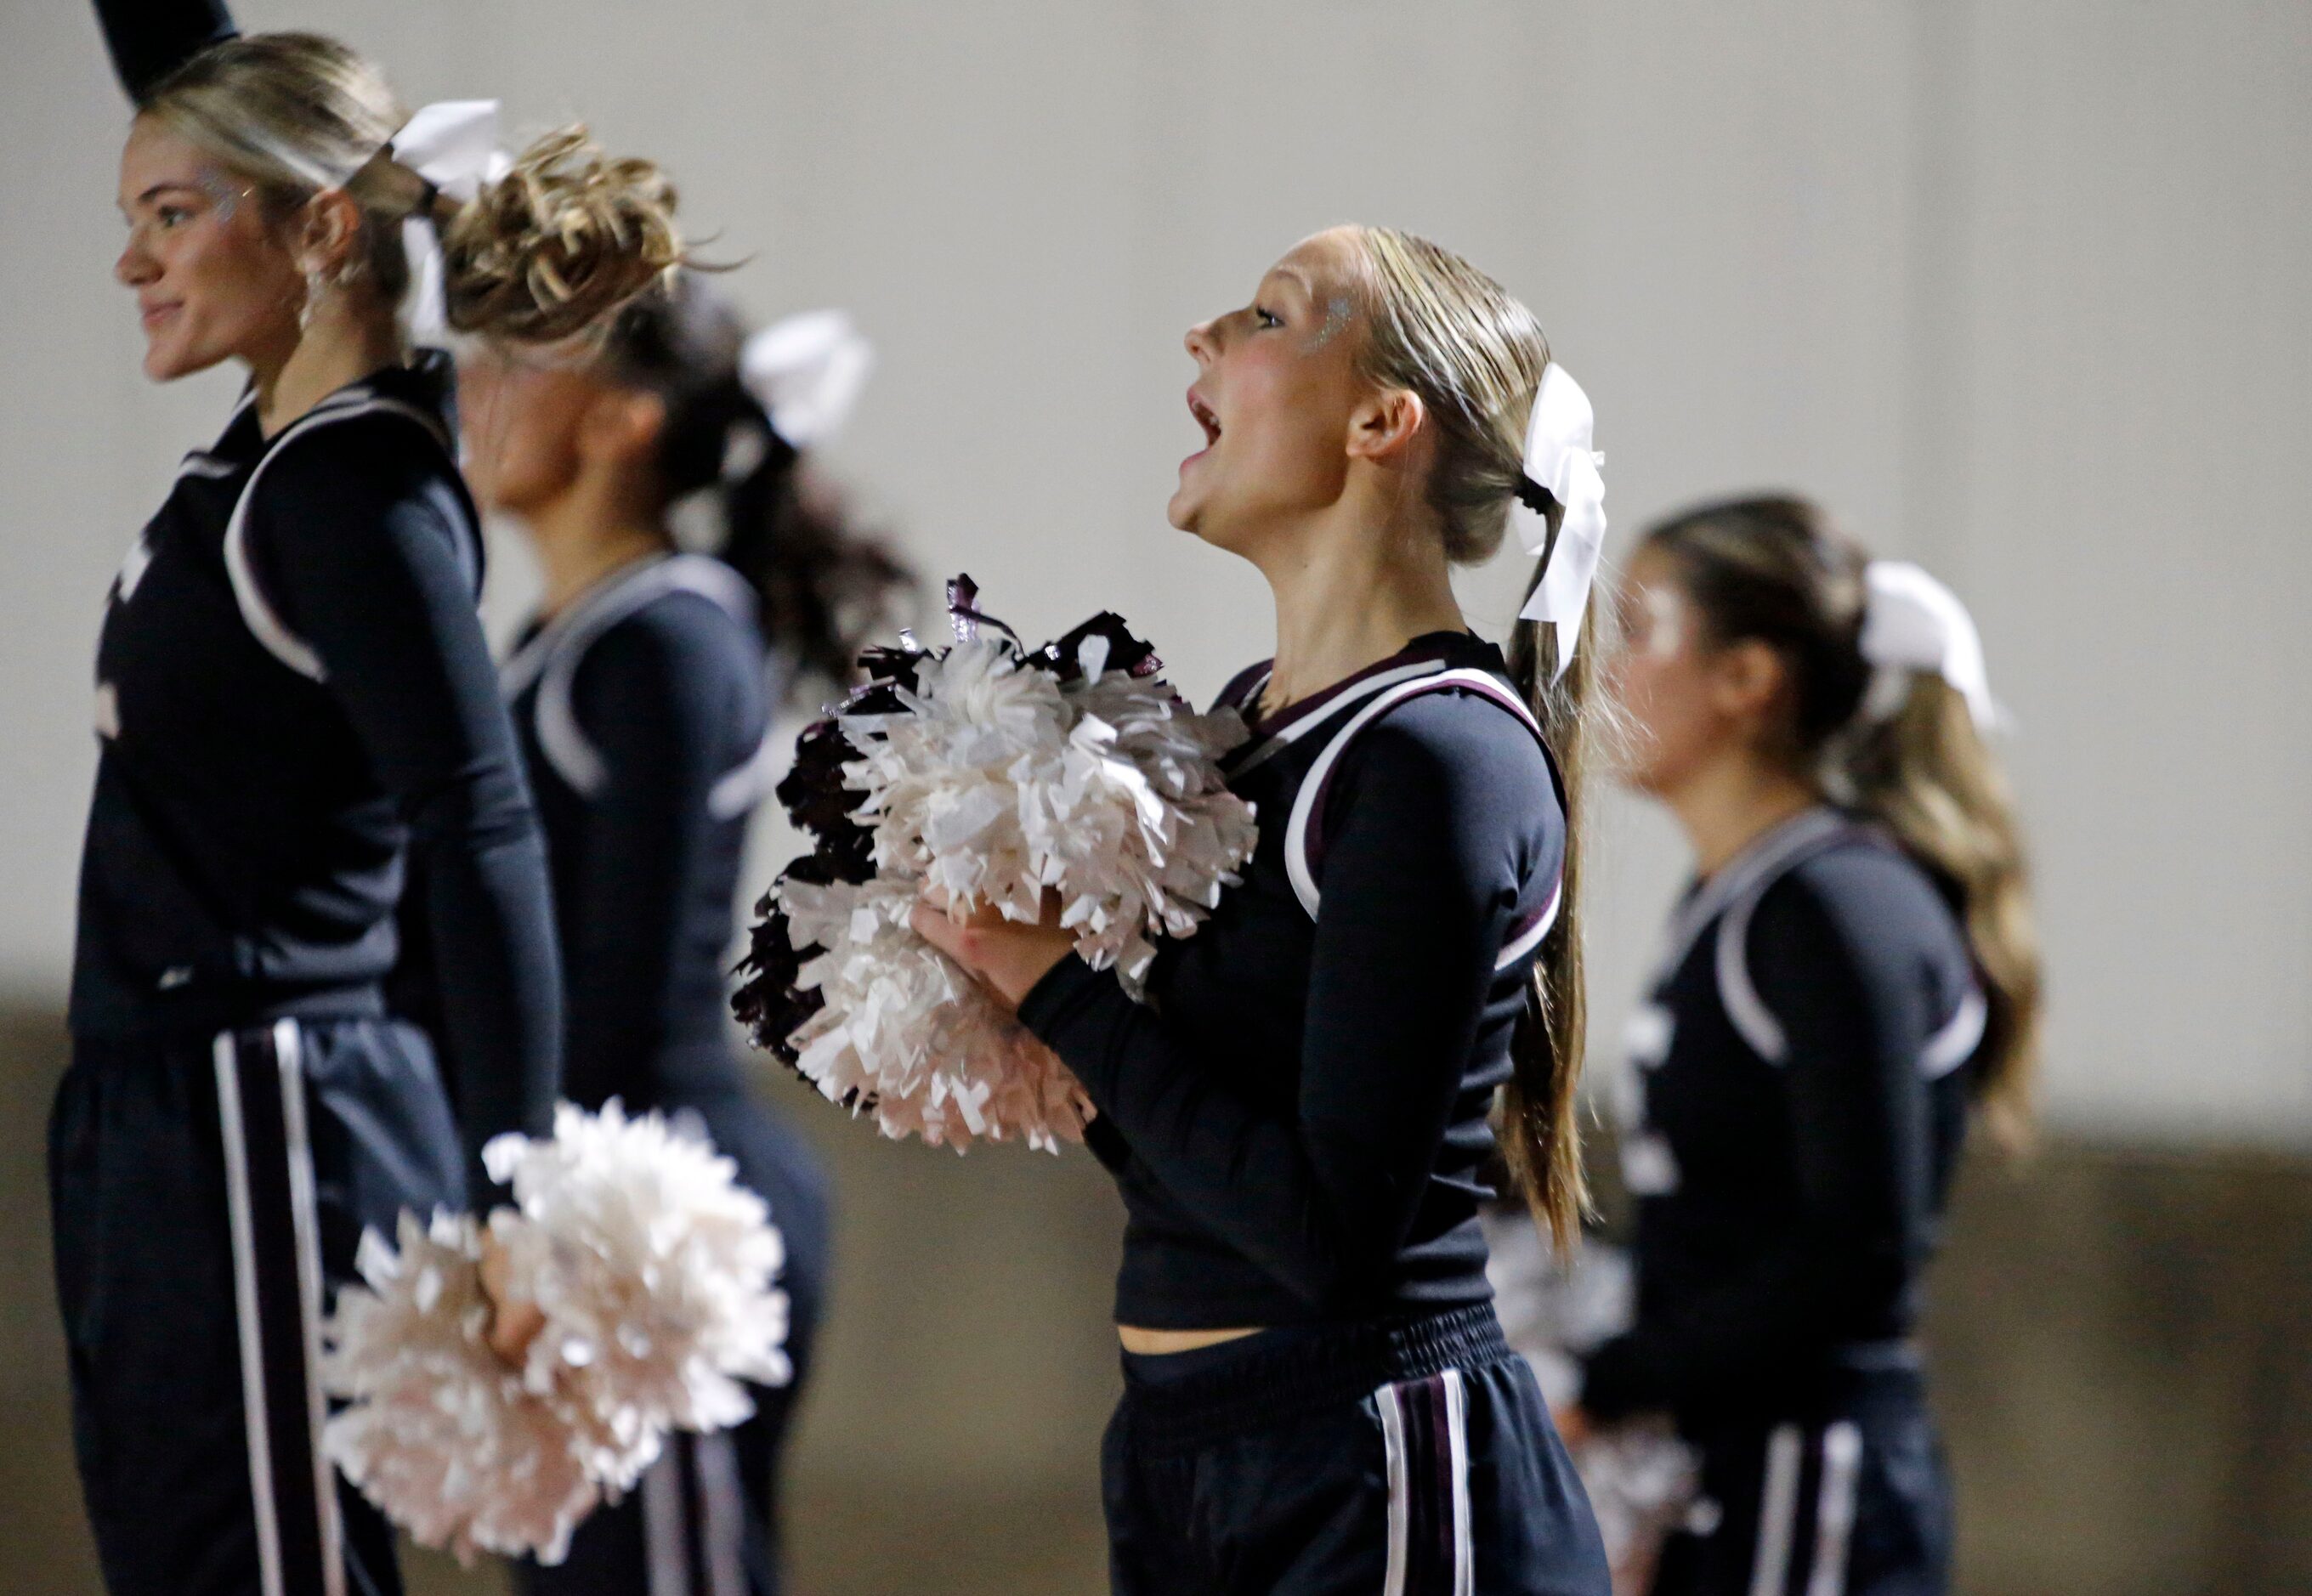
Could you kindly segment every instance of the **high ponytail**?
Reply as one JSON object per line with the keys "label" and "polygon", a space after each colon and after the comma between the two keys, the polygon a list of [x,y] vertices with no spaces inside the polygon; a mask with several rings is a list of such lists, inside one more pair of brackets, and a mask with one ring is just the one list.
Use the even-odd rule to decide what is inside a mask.
{"label": "high ponytail", "polygon": [[1790,685],[1781,732],[1785,757],[1837,799],[1879,823],[1944,886],[1957,911],[1989,1010],[1984,1037],[1975,1055],[1974,1086],[1988,1128],[2010,1149],[2027,1144],[2041,1025],[2042,973],[2019,826],[2005,780],[1964,695],[1934,674],[1914,674],[1893,714],[1876,719],[1865,707],[1873,672],[1861,644],[1869,595],[1868,555],[1808,501],[1789,496],[1762,496],[1703,505],[1651,528],[1642,542],[1668,554],[1712,641],[1765,641],[1784,658]]}
{"label": "high ponytail", "polygon": [[[1511,1040],[1513,1076],[1502,1093],[1502,1150],[1513,1179],[1561,1253],[1570,1252],[1590,1208],[1581,1149],[1579,1088],[1586,1049],[1587,1017],[1583,928],[1585,773],[1590,763],[1597,720],[1594,597],[1583,629],[1594,640],[1591,650],[1577,650],[1563,676],[1556,676],[1557,628],[1521,618],[1513,629],[1506,654],[1512,679],[1537,717],[1563,785],[1566,836],[1557,918],[1537,951],[1528,1004]],[[1537,563],[1528,590],[1539,586],[1545,563]]]}
{"label": "high ponytail", "polygon": [[2009,789],[1963,695],[1937,676],[1915,675],[1899,708],[1884,720],[1864,721],[1831,743],[1834,784],[1856,808],[1876,819],[1958,894],[1964,927],[1989,1010],[1984,1038],[1975,1056],[1975,1089],[1986,1125],[2010,1151],[2028,1146],[2034,1130],[2033,1091],[2040,1047],[2042,972],[2019,829]]}
{"label": "high ponytail", "polygon": [[[1389,229],[1356,228],[1370,327],[1359,360],[1371,380],[1418,394],[1437,435],[1425,494],[1441,526],[1446,556],[1456,564],[1489,560],[1504,540],[1511,500],[1524,488],[1523,437],[1551,353],[1529,310],[1461,257],[1425,240]],[[1520,621],[1507,650],[1511,674],[1533,710],[1564,784],[1566,841],[1557,920],[1538,951],[1530,998],[1511,1042],[1512,1074],[1499,1103],[1500,1142],[1513,1182],[1561,1252],[1571,1251],[1589,1208],[1577,1115],[1586,1021],[1581,908],[1582,777],[1595,726],[1593,650],[1579,650],[1562,676],[1557,675],[1555,629]],[[1563,510],[1553,504],[1547,512],[1553,543]]]}
{"label": "high ponytail", "polygon": [[442,240],[444,300],[450,326],[460,331],[529,343],[554,343],[597,330],[625,303],[663,279],[685,257],[674,221],[676,190],[652,162],[607,156],[575,126],[542,136],[519,154],[505,175],[462,203],[436,193],[415,174],[381,155],[407,117],[376,67],[344,44],[314,33],[276,32],[235,37],[204,48],[152,87],[138,109],[185,136],[252,184],[280,214],[322,190],[343,187],[363,212],[362,250],[346,267],[389,304],[399,303],[413,276],[399,223],[424,206]]}

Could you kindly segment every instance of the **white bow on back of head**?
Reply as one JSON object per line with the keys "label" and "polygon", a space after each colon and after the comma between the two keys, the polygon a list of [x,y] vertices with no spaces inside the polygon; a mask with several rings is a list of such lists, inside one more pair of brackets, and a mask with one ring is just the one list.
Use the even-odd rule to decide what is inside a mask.
{"label": "white bow on back of head", "polygon": [[758,331],[746,341],[740,358],[740,379],[765,412],[780,438],[799,452],[830,440],[849,418],[873,364],[872,346],[842,310],[824,310],[791,315]]}
{"label": "white bow on back of head", "polygon": [[1978,728],[1988,730],[1997,723],[2000,714],[1988,685],[1986,662],[1977,629],[1964,604],[1949,589],[1915,563],[1877,560],[1866,568],[1868,597],[1859,650],[1876,672],[1861,709],[1866,718],[1882,720],[1898,711],[1907,692],[1909,673],[1924,672],[1938,676],[1963,696]]}
{"label": "white bow on back of head", "polygon": [[[475,200],[484,185],[500,179],[512,169],[512,160],[499,145],[497,100],[464,100],[431,103],[412,115],[386,146],[394,161],[422,178],[439,192],[462,203]],[[403,222],[403,240],[411,275],[406,314],[410,338],[417,344],[439,344],[447,335],[442,261],[438,235],[429,209],[422,208]]]}
{"label": "white bow on back of head", "polygon": [[1562,509],[1558,538],[1551,551],[1546,516],[1521,500],[1511,504],[1511,515],[1520,543],[1527,554],[1537,557],[1548,551],[1549,563],[1519,618],[1556,626],[1556,674],[1561,676],[1573,657],[1607,526],[1603,506],[1602,455],[1592,448],[1594,413],[1585,392],[1563,367],[1554,362],[1546,368],[1533,404],[1523,454],[1523,472],[1532,483],[1547,491]]}

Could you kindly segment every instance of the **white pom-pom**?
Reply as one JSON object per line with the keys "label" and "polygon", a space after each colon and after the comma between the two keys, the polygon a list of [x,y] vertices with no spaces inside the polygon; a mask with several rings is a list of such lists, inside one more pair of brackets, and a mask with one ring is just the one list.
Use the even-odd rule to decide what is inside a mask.
{"label": "white pom-pom", "polygon": [[[350,1404],[327,1424],[324,1450],[351,1481],[420,1543],[470,1558],[477,1549],[561,1562],[574,1527],[600,1500],[621,1496],[660,1453],[667,1430],[727,1428],[754,1411],[743,1382],[785,1384],[788,1299],[775,1286],[784,1246],[761,1199],[736,1185],[734,1165],[702,1141],[671,1133],[656,1113],[629,1119],[614,1101],[599,1117],[562,1104],[551,1140],[501,1136],[484,1150],[492,1178],[512,1183],[519,1207],[495,1210],[486,1230],[467,1215],[399,1216],[397,1250],[372,1232],[363,1236],[356,1262],[366,1284],[340,1291],[321,1367],[326,1389]],[[494,1306],[483,1286],[482,1258],[486,1244],[503,1249],[508,1299],[534,1304],[545,1321],[516,1370],[488,1345]]]}
{"label": "white pom-pom", "polygon": [[629,1118],[614,1100],[598,1116],[563,1103],[550,1140],[504,1135],[486,1146],[483,1158],[492,1178],[512,1185],[517,1209],[493,1215],[490,1230],[505,1249],[511,1295],[536,1304],[546,1322],[530,1346],[522,1381],[531,1392],[559,1394],[572,1411],[589,1470],[613,1496],[626,1490],[657,1456],[666,1430],[719,1430],[749,1417],[754,1406],[741,1381],[784,1385],[793,1374],[784,1347],[788,1326],[788,1299],[772,1284],[784,1261],[783,1243],[762,1199],[736,1183],[734,1164],[703,1141],[675,1134],[656,1112]]}
{"label": "white pom-pom", "polygon": [[323,1450],[350,1481],[423,1547],[449,1549],[469,1564],[477,1550],[562,1561],[573,1530],[598,1501],[601,1489],[584,1466],[568,1418],[551,1397],[532,1392],[486,1343],[492,1309],[481,1286],[479,1229],[471,1217],[438,1212],[428,1225],[406,1210],[398,1220],[398,1252],[372,1231],[361,1240],[356,1264],[367,1286],[341,1290],[320,1370],[327,1391],[351,1403],[326,1424]]}
{"label": "white pom-pom", "polygon": [[798,984],[819,990],[825,1006],[793,1033],[798,1069],[831,1100],[872,1113],[882,1134],[962,1147],[976,1138],[1022,1138],[1034,1147],[1055,1151],[1061,1141],[1079,1141],[1093,1110],[1079,1084],[1041,1043],[994,1003],[976,981],[915,933],[907,921],[921,888],[906,877],[882,876],[863,885],[783,882],[776,891],[797,949],[820,949],[802,964]]}

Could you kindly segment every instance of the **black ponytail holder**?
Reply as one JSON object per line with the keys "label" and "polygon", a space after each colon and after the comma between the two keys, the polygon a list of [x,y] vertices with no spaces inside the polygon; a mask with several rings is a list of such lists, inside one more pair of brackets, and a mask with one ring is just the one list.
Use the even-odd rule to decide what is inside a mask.
{"label": "black ponytail holder", "polygon": [[1549,490],[1521,471],[1512,490],[1516,498],[1534,513],[1546,517],[1563,508],[1560,502]]}

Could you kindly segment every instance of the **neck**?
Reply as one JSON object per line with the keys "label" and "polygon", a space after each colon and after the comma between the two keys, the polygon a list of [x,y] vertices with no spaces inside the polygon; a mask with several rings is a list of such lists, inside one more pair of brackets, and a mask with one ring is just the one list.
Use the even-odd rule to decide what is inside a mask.
{"label": "neck", "polygon": [[401,360],[400,338],[390,309],[368,297],[341,291],[324,294],[307,325],[275,356],[251,359],[260,431],[273,437],[335,391]]}
{"label": "neck", "polygon": [[670,548],[670,538],[661,522],[637,507],[617,501],[587,478],[551,503],[524,517],[540,563],[543,585],[540,613],[550,618],[617,570]]}
{"label": "neck", "polygon": [[1263,707],[1271,713],[1399,651],[1412,639],[1428,632],[1465,630],[1437,528],[1395,516],[1350,513],[1344,505],[1343,513],[1309,525],[1273,556],[1257,560],[1272,588],[1276,613],[1276,654]]}
{"label": "neck", "polygon": [[1764,834],[1824,800],[1819,788],[1780,767],[1762,761],[1746,752],[1707,767],[1677,791],[1662,795],[1685,831],[1695,854],[1698,874],[1706,876],[1715,873]]}

